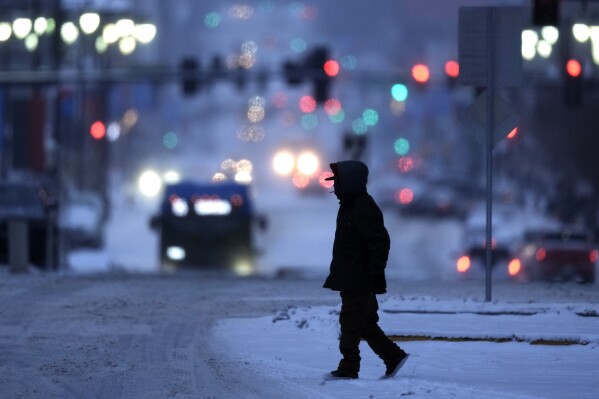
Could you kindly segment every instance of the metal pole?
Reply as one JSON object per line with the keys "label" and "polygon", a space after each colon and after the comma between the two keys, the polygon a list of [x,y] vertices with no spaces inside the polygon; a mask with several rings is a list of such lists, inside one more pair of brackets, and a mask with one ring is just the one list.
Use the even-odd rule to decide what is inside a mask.
{"label": "metal pole", "polygon": [[494,59],[495,55],[494,42],[494,7],[487,7],[487,72],[486,83],[487,87],[486,98],[486,111],[487,116],[486,123],[486,138],[485,142],[486,160],[486,291],[485,300],[489,303],[492,299],[492,198],[492,177],[493,162],[492,158],[493,144],[494,104]]}

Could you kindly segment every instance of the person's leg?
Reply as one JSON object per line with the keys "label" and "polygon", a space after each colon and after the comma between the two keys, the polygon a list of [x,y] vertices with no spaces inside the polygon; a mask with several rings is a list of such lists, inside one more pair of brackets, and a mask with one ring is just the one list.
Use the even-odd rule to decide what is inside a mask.
{"label": "person's leg", "polygon": [[339,346],[340,351],[343,356],[339,364],[338,370],[344,373],[357,374],[360,369],[360,356],[359,345],[361,337],[361,327],[363,324],[364,312],[364,308],[359,294],[345,292],[341,292],[342,301],[341,312],[339,318],[341,330],[341,334]]}
{"label": "person's leg", "polygon": [[362,331],[361,336],[368,344],[375,354],[377,354],[384,362],[388,367],[396,363],[404,357],[406,353],[390,339],[387,336],[378,324],[379,319],[378,312],[378,303],[374,294],[370,294],[366,303],[366,311],[365,323]]}

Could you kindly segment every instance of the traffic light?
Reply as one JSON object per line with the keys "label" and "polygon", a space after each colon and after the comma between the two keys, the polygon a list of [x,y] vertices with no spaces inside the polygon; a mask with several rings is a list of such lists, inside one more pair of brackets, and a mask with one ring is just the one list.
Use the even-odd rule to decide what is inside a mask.
{"label": "traffic light", "polygon": [[412,77],[419,87],[424,88],[428,82],[430,78],[430,71],[427,65],[423,64],[415,64],[412,69]]}
{"label": "traffic light", "polygon": [[95,140],[99,140],[105,137],[106,133],[106,127],[104,123],[100,121],[96,121],[91,125],[90,130],[90,134]]}
{"label": "traffic light", "polygon": [[453,88],[456,84],[457,79],[459,75],[459,64],[458,62],[454,60],[450,60],[445,63],[445,72],[447,79],[448,85]]}
{"label": "traffic light", "polygon": [[582,98],[583,83],[582,74],[582,65],[577,59],[571,59],[566,62],[564,77],[564,100],[566,104],[573,107],[581,104]]}
{"label": "traffic light", "polygon": [[558,26],[559,22],[559,0],[533,0],[533,25],[540,26]]}
{"label": "traffic light", "polygon": [[198,75],[199,73],[200,67],[199,63],[197,59],[192,57],[185,57],[181,62],[180,66],[182,75],[182,88],[183,94],[189,96],[195,94],[198,90],[200,86],[200,79]]}
{"label": "traffic light", "polygon": [[[312,52],[307,61],[306,66],[311,78],[313,85],[313,96],[315,99],[317,104],[324,104],[329,97],[329,90],[332,76],[328,75],[325,69],[325,65],[329,60],[328,56],[329,52],[326,47],[318,47]],[[330,71],[333,71],[333,66]]]}
{"label": "traffic light", "polygon": [[288,84],[292,86],[298,85],[307,80],[313,85],[313,96],[317,104],[324,104],[329,98],[330,85],[333,79],[339,72],[340,68],[338,62],[329,58],[329,49],[323,46],[315,48],[302,62],[285,61],[283,65],[283,73]]}

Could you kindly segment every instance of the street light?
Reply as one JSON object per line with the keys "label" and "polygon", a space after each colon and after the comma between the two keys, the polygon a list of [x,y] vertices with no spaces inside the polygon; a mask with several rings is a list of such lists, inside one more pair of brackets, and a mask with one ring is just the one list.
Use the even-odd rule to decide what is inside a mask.
{"label": "street light", "polygon": [[77,41],[79,34],[79,30],[74,23],[69,21],[70,22],[65,22],[62,26],[60,30],[61,37],[66,44],[70,45]]}
{"label": "street light", "polygon": [[18,18],[13,21],[13,25],[12,27],[15,37],[22,40],[28,36],[32,29],[32,23],[31,19],[27,18]]}
{"label": "street light", "polygon": [[6,22],[0,22],[0,42],[4,42],[8,40],[12,35],[12,28],[10,23]]}
{"label": "street light", "polygon": [[85,13],[80,16],[79,20],[79,24],[84,34],[89,35],[95,32],[98,28],[100,24],[100,18],[99,14],[95,13]]}

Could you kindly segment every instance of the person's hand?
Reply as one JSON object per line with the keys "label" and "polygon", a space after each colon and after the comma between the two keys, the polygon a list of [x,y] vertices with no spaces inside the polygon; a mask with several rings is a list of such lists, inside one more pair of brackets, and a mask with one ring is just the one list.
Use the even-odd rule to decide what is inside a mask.
{"label": "person's hand", "polygon": [[387,292],[386,289],[386,279],[384,274],[375,274],[371,275],[372,280],[373,292],[375,294],[384,294]]}

